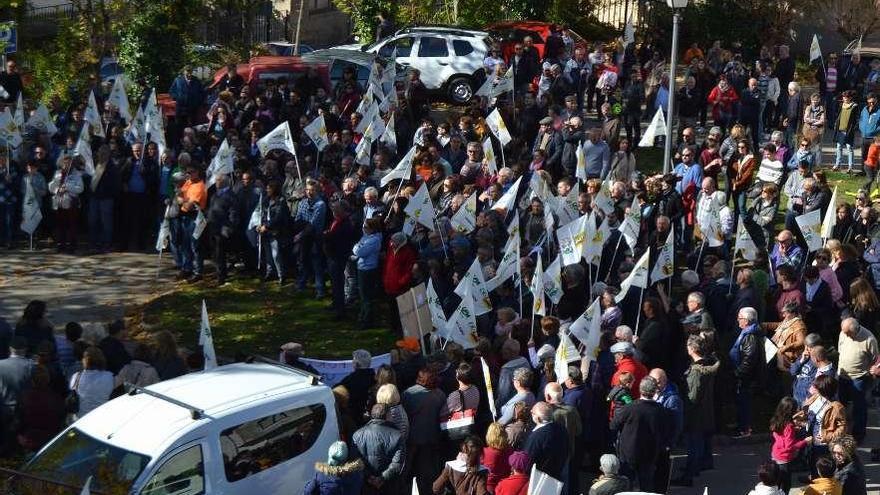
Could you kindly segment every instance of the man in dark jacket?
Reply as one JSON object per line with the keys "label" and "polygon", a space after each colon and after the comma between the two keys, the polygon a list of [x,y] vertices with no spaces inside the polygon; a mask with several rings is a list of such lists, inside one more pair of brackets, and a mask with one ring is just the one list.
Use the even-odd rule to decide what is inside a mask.
{"label": "man in dark jacket", "polygon": [[121,168],[122,207],[121,212],[127,231],[118,236],[122,241],[122,247],[132,250],[143,250],[146,245],[147,234],[151,231],[155,200],[155,196],[158,189],[158,169],[155,160],[148,158],[144,152],[144,144],[137,142],[132,145],[131,156],[124,162]]}
{"label": "man in dark jacket", "polygon": [[764,365],[763,356],[763,337],[760,332],[758,324],[757,311],[752,307],[744,307],[738,311],[737,320],[740,332],[729,352],[729,356],[734,369],[734,374],[736,382],[736,405],[737,420],[739,431],[739,437],[747,437],[751,435],[751,406],[753,387],[757,385]]}
{"label": "man in dark jacket", "polygon": [[538,402],[532,407],[531,414],[533,422],[536,426],[527,439],[525,446],[525,450],[535,465],[537,469],[560,481],[565,481],[563,474],[569,459],[569,445],[568,432],[564,426],[554,421],[553,407],[545,402]]}
{"label": "man in dark jacket", "polygon": [[753,149],[760,149],[761,136],[758,135],[759,127],[759,120],[761,112],[761,95],[758,86],[758,80],[751,77],[748,81],[748,87],[744,89],[740,98],[739,123],[749,128],[752,139]]}
{"label": "man in dark jacket", "polygon": [[654,475],[659,455],[668,443],[667,436],[669,425],[666,412],[661,404],[655,402],[654,398],[658,390],[657,382],[652,377],[646,377],[639,383],[640,399],[617,410],[610,424],[610,430],[618,432],[618,456],[621,461],[621,472],[634,482],[637,480],[641,491],[654,492]]}
{"label": "man in dark jacket", "polygon": [[204,90],[200,81],[193,76],[193,72],[191,66],[186,66],[181,74],[173,82],[169,92],[176,104],[176,117],[179,124],[188,125],[192,124],[192,119],[196,114],[204,99]]}
{"label": "man in dark jacket", "polygon": [[552,118],[548,117],[544,117],[539,122],[539,132],[532,147],[532,154],[539,149],[546,153],[546,158],[544,164],[544,169],[548,171],[552,176],[557,177],[562,173],[561,167],[561,163],[564,145],[562,134],[554,130]]}
{"label": "man in dark jacket", "polygon": [[269,203],[265,204],[257,231],[261,235],[262,253],[266,267],[265,279],[270,280],[276,277],[283,285],[286,281],[287,273],[287,264],[286,255],[287,247],[290,237],[290,211],[286,201],[280,194],[281,187],[279,183],[273,180],[267,186],[266,191]]}
{"label": "man in dark jacket", "polygon": [[715,426],[714,407],[714,396],[715,378],[721,363],[706,352],[706,342],[700,335],[692,335],[688,338],[686,349],[692,361],[691,365],[685,373],[687,387],[685,401],[685,416],[684,433],[688,454],[685,471],[673,484],[687,486],[692,486],[692,479],[705,469],[712,469],[713,463],[711,441]]}
{"label": "man in dark jacket", "polygon": [[352,442],[359,455],[365,462],[366,480],[363,493],[371,494],[388,493],[397,493],[396,487],[399,476],[402,470],[404,458],[404,445],[401,434],[393,425],[385,420],[388,407],[384,404],[375,404],[370,412],[370,421],[353,434]]}
{"label": "man in dark jacket", "polygon": [[562,169],[564,176],[571,177],[575,176],[577,164],[577,150],[586,139],[586,134],[580,117],[574,116],[567,121],[561,132],[563,147],[561,159]]}
{"label": "man in dark jacket", "polygon": [[371,367],[372,355],[367,351],[362,349],[358,349],[352,352],[352,358],[353,372],[343,378],[339,385],[346,387],[350,395],[349,408],[353,418],[360,424],[365,411],[370,388],[374,385],[375,379],[375,372]]}
{"label": "man in dark jacket", "polygon": [[218,286],[225,285],[228,272],[226,259],[230,244],[233,240],[235,229],[239,222],[240,213],[238,209],[237,199],[228,183],[228,178],[224,175],[218,175],[215,182],[216,191],[211,201],[206,215],[213,245],[214,262],[218,273]]}

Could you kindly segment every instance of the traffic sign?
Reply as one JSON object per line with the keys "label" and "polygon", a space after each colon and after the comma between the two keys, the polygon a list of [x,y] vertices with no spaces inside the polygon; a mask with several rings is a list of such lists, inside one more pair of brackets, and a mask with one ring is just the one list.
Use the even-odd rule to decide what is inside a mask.
{"label": "traffic sign", "polygon": [[4,22],[0,22],[0,47],[2,47],[4,53],[8,55],[17,52],[17,29],[15,21],[6,21]]}

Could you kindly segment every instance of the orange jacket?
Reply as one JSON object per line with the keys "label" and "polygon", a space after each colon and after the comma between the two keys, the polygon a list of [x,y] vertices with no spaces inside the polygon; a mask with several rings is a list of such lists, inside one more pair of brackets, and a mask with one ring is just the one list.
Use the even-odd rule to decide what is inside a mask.
{"label": "orange jacket", "polygon": [[869,147],[867,155],[864,162],[867,167],[874,169],[876,169],[880,160],[880,144],[872,143]]}

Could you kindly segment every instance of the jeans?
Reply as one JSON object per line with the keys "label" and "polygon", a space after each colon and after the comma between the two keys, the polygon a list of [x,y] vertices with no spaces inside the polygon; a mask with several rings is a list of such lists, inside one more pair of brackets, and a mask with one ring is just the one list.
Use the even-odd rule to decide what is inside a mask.
{"label": "jeans", "polygon": [[79,225],[79,207],[75,206],[67,209],[60,208],[56,210],[54,214],[56,235],[55,238],[57,246],[59,250],[65,250],[74,251],[76,247]]}
{"label": "jeans", "polygon": [[736,388],[736,414],[738,427],[741,432],[747,431],[751,428],[752,420],[752,391],[749,385],[737,379]]}
{"label": "jeans", "polygon": [[303,291],[306,286],[306,282],[310,275],[314,274],[314,280],[316,295],[319,298],[323,297],[324,291],[324,255],[321,251],[319,240],[314,240],[309,247],[304,246],[300,258],[301,264],[298,275],[298,288]]}
{"label": "jeans", "polygon": [[641,137],[641,131],[640,127],[641,121],[641,112],[637,111],[629,111],[623,115],[623,121],[627,137],[630,143],[630,146],[637,145]]}
{"label": "jeans", "polygon": [[747,191],[736,191],[732,194],[734,195],[735,211],[736,218],[742,217],[744,218],[747,213],[746,205],[747,201]]}
{"label": "jeans", "polygon": [[372,299],[377,290],[377,277],[378,269],[366,270],[358,269],[358,289],[360,301],[359,323],[363,326],[369,325],[372,321]]}
{"label": "jeans", "polygon": [[280,241],[272,235],[262,234],[262,254],[266,268],[266,278],[271,278],[275,276],[281,281],[285,279],[287,275],[286,251],[285,246],[282,246]]}
{"label": "jeans", "polygon": [[89,238],[92,248],[99,249],[109,249],[112,243],[113,233],[113,223],[114,199],[100,199],[92,197],[89,203],[88,212]]}
{"label": "jeans", "polygon": [[846,151],[847,161],[849,170],[852,170],[853,166],[853,162],[854,156],[853,147],[851,143],[847,143],[843,144],[839,142],[836,143],[835,158],[835,162],[834,166],[839,168],[841,161],[843,148],[845,147]]}
{"label": "jeans", "polygon": [[344,291],[346,304],[353,304],[353,303],[357,297],[358,288],[357,287],[357,267],[355,261],[350,260],[346,262],[344,271],[345,277],[345,284]]}
{"label": "jeans", "polygon": [[712,468],[713,464],[712,449],[711,440],[713,435],[709,432],[685,432],[685,438],[687,453],[687,458],[684,478],[691,479],[699,475],[702,470]]}
{"label": "jeans", "polygon": [[183,271],[192,273],[196,276],[201,275],[204,267],[204,262],[199,247],[199,240],[193,238],[193,234],[195,227],[196,215],[186,215],[181,217],[182,221],[182,236],[180,248],[183,250]]}
{"label": "jeans", "polygon": [[852,426],[851,431],[854,438],[859,442],[863,440],[866,434],[867,414],[868,403],[867,402],[867,395],[872,387],[873,381],[869,374],[864,377],[855,379],[851,379],[846,377],[840,377],[839,383],[840,387],[840,402],[847,406],[852,405]]}
{"label": "jeans", "polygon": [[230,240],[218,234],[214,235],[212,235],[213,251],[213,258],[218,277],[218,283],[222,284],[226,281],[228,274],[227,253]]}
{"label": "jeans", "polygon": [[0,203],[0,243],[9,244],[14,240],[13,219],[16,207],[15,203]]}
{"label": "jeans", "polygon": [[151,207],[146,193],[133,193],[129,192],[123,196],[122,209],[125,231],[122,236],[122,247],[129,250],[143,250],[145,245],[148,230],[153,211]]}

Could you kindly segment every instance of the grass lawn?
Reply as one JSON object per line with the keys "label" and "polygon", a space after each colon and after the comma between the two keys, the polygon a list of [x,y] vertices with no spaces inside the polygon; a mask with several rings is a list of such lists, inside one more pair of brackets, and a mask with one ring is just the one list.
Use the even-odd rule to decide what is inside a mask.
{"label": "grass lawn", "polygon": [[191,349],[196,347],[198,339],[202,299],[206,301],[216,352],[222,358],[232,359],[237,353],[254,353],[277,358],[279,345],[293,341],[303,343],[308,357],[321,358],[350,359],[352,350],[362,347],[374,353],[383,353],[392,348],[396,337],[385,323],[388,311],[383,303],[376,306],[377,326],[364,330],[357,329],[356,319],[357,309],[349,310],[344,321],[334,321],[332,312],[326,310],[329,299],[315,300],[310,290],[299,294],[290,285],[282,288],[276,283],[261,283],[255,280],[232,280],[228,286],[220,288],[203,284],[183,286],[178,290],[154,299],[143,308],[142,322],[146,331],[168,330],[177,335],[179,345]]}

